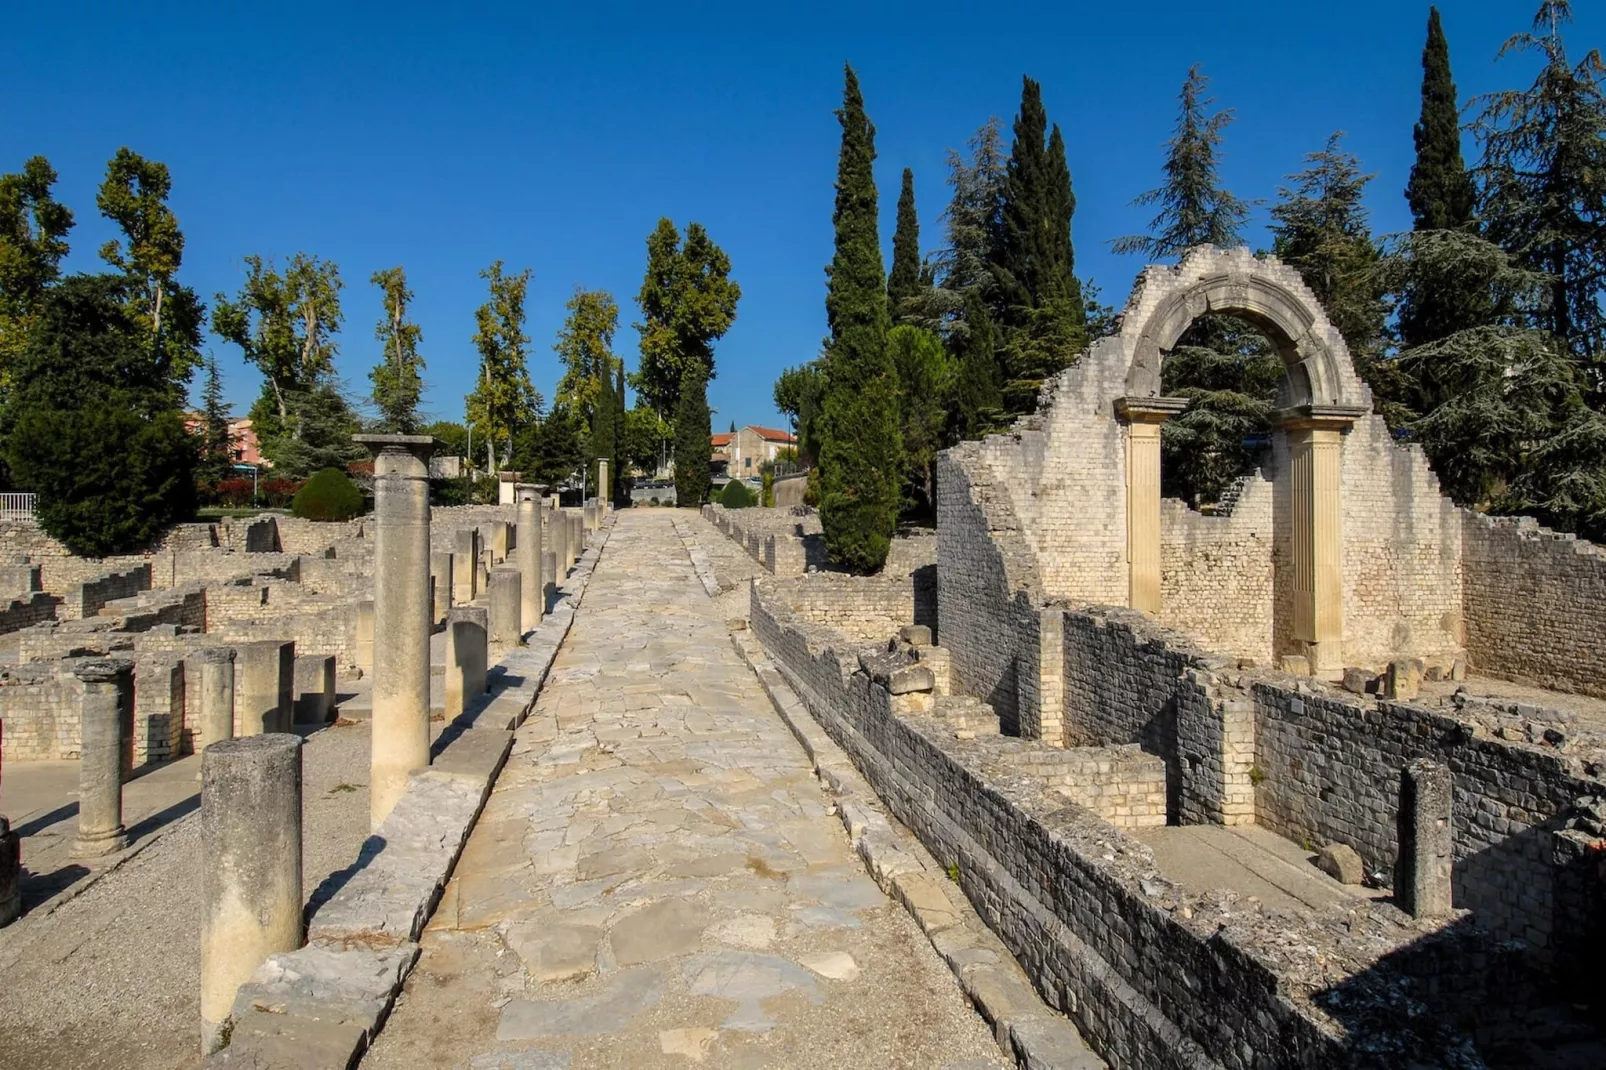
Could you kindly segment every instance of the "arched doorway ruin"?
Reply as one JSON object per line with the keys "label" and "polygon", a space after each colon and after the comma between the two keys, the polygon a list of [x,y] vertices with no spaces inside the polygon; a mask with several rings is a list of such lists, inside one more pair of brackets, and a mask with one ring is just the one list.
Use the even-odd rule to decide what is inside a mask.
{"label": "arched doorway ruin", "polygon": [[1160,431],[1165,419],[1185,409],[1186,399],[1164,397],[1161,385],[1161,360],[1196,319],[1210,313],[1238,316],[1269,338],[1286,368],[1278,393],[1275,435],[1284,436],[1289,460],[1287,474],[1289,560],[1283,582],[1289,590],[1287,632],[1318,674],[1342,670],[1342,558],[1339,456],[1343,434],[1370,409],[1370,396],[1356,374],[1343,340],[1294,270],[1271,258],[1257,259],[1245,249],[1230,250],[1202,247],[1190,251],[1176,267],[1151,267],[1144,272],[1123,315],[1121,341],[1130,358],[1122,395],[1114,405],[1126,429],[1127,538],[1130,606],[1151,614],[1160,612]]}

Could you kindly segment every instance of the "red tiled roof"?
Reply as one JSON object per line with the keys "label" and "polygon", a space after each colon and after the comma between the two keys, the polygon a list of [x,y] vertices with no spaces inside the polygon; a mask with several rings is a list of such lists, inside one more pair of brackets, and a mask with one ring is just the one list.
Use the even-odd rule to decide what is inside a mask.
{"label": "red tiled roof", "polygon": [[750,429],[756,432],[764,439],[768,441],[777,441],[790,444],[796,441],[794,436],[786,431],[754,425],[749,425]]}
{"label": "red tiled roof", "polygon": [[711,445],[716,448],[727,446],[734,437],[730,432],[710,435]]}

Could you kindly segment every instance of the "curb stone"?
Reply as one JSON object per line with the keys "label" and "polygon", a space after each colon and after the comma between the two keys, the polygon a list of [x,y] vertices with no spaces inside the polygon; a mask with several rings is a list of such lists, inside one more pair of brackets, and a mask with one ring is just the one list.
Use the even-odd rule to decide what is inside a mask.
{"label": "curb stone", "polygon": [[270,956],[239,990],[233,1007],[230,1043],[203,1064],[209,1068],[237,1066],[260,1070],[348,1070],[376,1038],[419,954],[418,939],[437,906],[459,856],[510,752],[514,731],[532,709],[603,551],[614,520],[609,516],[562,585],[560,601],[525,642],[500,661],[509,685],[465,712],[442,735],[430,768],[413,773],[398,805],[363,846],[355,870],[308,919],[308,944],[293,952]]}
{"label": "curb stone", "polygon": [[732,643],[757,675],[773,705],[803,747],[823,785],[836,798],[836,810],[867,870],[886,894],[906,909],[956,976],[962,990],[993,1029],[996,1042],[1023,1070],[1105,1070],[1107,1064],[1088,1047],[1073,1023],[1043,1003],[1033,986],[998,937],[985,925],[963,893],[915,836],[885,814],[869,785],[856,770],[847,754],[829,738],[770,660],[755,636],[745,629],[731,631]]}

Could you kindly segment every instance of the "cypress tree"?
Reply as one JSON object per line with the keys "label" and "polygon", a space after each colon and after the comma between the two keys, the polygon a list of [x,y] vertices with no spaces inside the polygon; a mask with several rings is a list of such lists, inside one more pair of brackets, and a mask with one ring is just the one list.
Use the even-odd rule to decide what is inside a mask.
{"label": "cypress tree", "polygon": [[710,416],[706,396],[707,380],[699,363],[690,361],[683,372],[675,416],[675,433],[674,454],[677,507],[696,508],[708,500],[711,483],[710,466],[712,458],[710,435]]}
{"label": "cypress tree", "polygon": [[828,270],[827,314],[831,333],[825,353],[826,393],[821,421],[821,518],[827,550],[833,562],[858,572],[873,572],[883,564],[896,525],[900,502],[901,450],[898,427],[896,375],[886,348],[890,321],[878,233],[877,194],[873,176],[874,128],[866,115],[856,73],[847,65],[842,109],[836,113],[842,128],[834,217],[835,252]]}
{"label": "cypress tree", "polygon": [[1415,230],[1463,230],[1473,226],[1476,189],[1463,161],[1457,91],[1451,72],[1448,45],[1442,29],[1439,11],[1436,6],[1430,8],[1426,41],[1422,58],[1421,113],[1414,130],[1416,157],[1405,193],[1411,208]]}
{"label": "cypress tree", "polygon": [[956,431],[961,437],[975,439],[999,427],[1003,421],[1002,398],[1002,373],[997,361],[995,329],[989,313],[978,292],[973,290],[966,292],[964,314],[968,330],[954,338],[955,357],[958,364],[955,413]]}
{"label": "cypress tree", "polygon": [[902,187],[898,204],[896,228],[893,241],[893,262],[887,285],[889,308],[894,324],[909,322],[914,311],[910,303],[918,299],[922,291],[918,220],[915,207],[913,177],[912,170],[905,167],[902,178]]}

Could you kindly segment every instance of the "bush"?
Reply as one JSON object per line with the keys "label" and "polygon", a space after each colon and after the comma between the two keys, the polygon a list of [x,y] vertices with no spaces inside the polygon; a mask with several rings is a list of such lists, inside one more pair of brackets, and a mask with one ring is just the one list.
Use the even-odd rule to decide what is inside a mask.
{"label": "bush", "polygon": [[739,509],[753,507],[759,501],[752,491],[739,479],[732,479],[725,486],[719,496],[719,503],[728,509]]}
{"label": "bush", "polygon": [[312,476],[294,496],[291,505],[292,516],[315,521],[345,521],[362,514],[365,510],[364,496],[361,491],[345,472],[334,468],[325,468]]}
{"label": "bush", "polygon": [[766,467],[762,475],[761,506],[768,508],[773,508],[775,504],[774,497],[774,475],[771,467]]}

